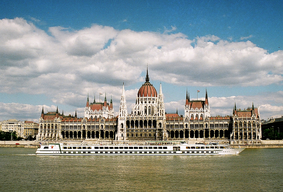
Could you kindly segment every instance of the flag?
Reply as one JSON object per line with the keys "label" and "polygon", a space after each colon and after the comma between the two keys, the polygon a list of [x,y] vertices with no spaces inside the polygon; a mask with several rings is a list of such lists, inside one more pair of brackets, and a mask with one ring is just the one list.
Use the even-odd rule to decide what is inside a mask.
{"label": "flag", "polygon": [[197,92],[200,92],[200,90],[197,90]]}

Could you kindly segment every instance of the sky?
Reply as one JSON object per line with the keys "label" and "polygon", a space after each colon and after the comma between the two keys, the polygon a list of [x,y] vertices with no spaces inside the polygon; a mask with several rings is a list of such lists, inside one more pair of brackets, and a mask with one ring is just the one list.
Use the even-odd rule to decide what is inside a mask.
{"label": "sky", "polygon": [[125,84],[128,113],[132,110],[139,89],[145,81],[145,74],[148,65],[150,81],[158,92],[161,83],[164,96],[166,112],[184,114],[186,90],[190,93],[190,99],[203,99],[207,89],[212,116],[221,116],[232,115],[234,105],[243,110],[253,105],[258,108],[262,119],[283,116],[283,19],[283,1],[241,0],[206,0],[202,1],[146,0],[137,1],[127,0],[82,1],[74,0],[47,1],[43,0],[0,0],[0,121],[11,119],[38,121],[43,107],[45,112],[55,111],[57,107],[66,115],[78,113],[78,117],[83,117],[87,96],[98,101],[106,96],[108,103],[112,97],[115,113],[118,113],[123,83]]}

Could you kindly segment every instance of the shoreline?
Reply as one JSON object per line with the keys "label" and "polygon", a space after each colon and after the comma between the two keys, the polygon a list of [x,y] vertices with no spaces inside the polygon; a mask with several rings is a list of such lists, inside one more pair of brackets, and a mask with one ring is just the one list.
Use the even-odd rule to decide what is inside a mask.
{"label": "shoreline", "polygon": [[[262,139],[261,144],[231,144],[230,146],[233,148],[261,149],[264,148],[283,148],[283,140],[263,140]],[[37,148],[40,146],[40,142],[36,141],[0,141],[0,148]],[[102,144],[100,145],[107,144],[141,144],[141,142],[135,141],[137,142],[130,141],[132,142],[126,141],[121,142],[113,141],[61,141],[61,142],[73,144],[73,143],[80,144],[78,143],[91,144]],[[173,140],[172,143],[177,142]],[[167,141],[170,142],[171,142],[171,141]]]}

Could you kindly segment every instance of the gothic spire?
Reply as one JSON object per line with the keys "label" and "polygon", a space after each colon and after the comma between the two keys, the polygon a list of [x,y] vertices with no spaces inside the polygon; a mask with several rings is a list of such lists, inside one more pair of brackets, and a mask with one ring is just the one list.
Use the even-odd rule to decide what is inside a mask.
{"label": "gothic spire", "polygon": [[159,93],[161,96],[163,94],[162,91],[162,84],[160,82],[160,86]]}
{"label": "gothic spire", "polygon": [[207,89],[206,89],[205,102],[206,105],[208,105],[208,98]]}
{"label": "gothic spire", "polygon": [[145,78],[146,82],[150,82],[149,81],[148,68],[148,67],[147,65],[146,79]]}

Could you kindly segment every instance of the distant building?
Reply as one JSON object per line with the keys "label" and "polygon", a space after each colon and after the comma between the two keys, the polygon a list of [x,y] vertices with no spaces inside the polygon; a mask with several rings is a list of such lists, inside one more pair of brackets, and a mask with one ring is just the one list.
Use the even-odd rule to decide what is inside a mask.
{"label": "distant building", "polygon": [[237,143],[241,144],[250,143],[255,143],[261,140],[260,119],[258,109],[252,105],[252,108],[242,111],[234,109],[233,116],[228,116],[222,117],[218,116],[212,117],[210,114],[210,105],[207,91],[206,91],[204,100],[199,99],[195,100],[191,100],[187,91],[184,106],[184,116],[178,114],[178,112],[173,114],[165,114],[165,109],[164,98],[161,83],[159,89],[159,94],[150,81],[147,69],[144,85],[143,83],[137,93],[136,100],[131,112],[127,111],[126,95],[124,86],[123,84],[118,115],[115,118],[112,100],[107,104],[106,95],[103,103],[94,101],[90,104],[88,96],[83,119],[76,116],[65,116],[57,111],[45,113],[43,110],[39,122],[39,131],[37,137],[38,140],[129,140],[186,140],[217,141],[227,143]]}
{"label": "distant building", "polygon": [[24,124],[23,122],[15,119],[10,119],[8,120],[2,121],[2,131],[7,132],[16,132],[18,138],[19,137],[24,137],[24,128],[23,124]]}
{"label": "distant building", "polygon": [[39,124],[32,121],[25,121],[23,125],[24,127],[24,132],[23,137],[26,139],[30,136],[34,137],[35,136],[38,134],[38,130]]}
{"label": "distant building", "polygon": [[283,115],[282,117],[276,118],[272,118],[267,121],[263,122],[262,125],[263,139],[281,139],[279,140],[283,139]]}

